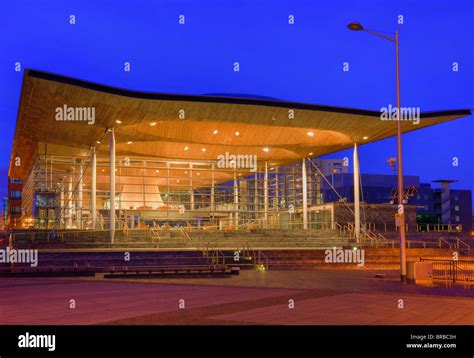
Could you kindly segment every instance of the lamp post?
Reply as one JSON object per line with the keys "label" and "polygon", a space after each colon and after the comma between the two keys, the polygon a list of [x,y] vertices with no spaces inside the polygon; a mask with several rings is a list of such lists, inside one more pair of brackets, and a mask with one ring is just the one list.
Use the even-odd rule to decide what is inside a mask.
{"label": "lamp post", "polygon": [[404,214],[403,191],[403,181],[402,158],[401,124],[400,115],[401,111],[400,106],[400,81],[399,58],[399,41],[398,30],[396,30],[394,38],[366,29],[359,23],[356,22],[348,24],[348,28],[353,31],[364,31],[395,43],[396,51],[396,85],[397,107],[397,139],[398,173],[398,205],[399,231],[400,261],[401,281],[406,283],[406,243],[405,218]]}

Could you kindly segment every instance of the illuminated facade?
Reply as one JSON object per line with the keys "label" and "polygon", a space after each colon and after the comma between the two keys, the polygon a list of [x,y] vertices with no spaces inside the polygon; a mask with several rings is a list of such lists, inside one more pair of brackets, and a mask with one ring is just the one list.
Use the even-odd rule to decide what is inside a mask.
{"label": "illuminated facade", "polygon": [[[146,226],[202,228],[208,230],[229,230],[252,227],[277,228],[327,228],[332,224],[329,212],[320,211],[315,207],[322,203],[321,184],[329,173],[340,172],[347,173],[347,161],[353,163],[354,199],[359,197],[359,174],[358,146],[396,135],[396,123],[381,120],[379,112],[263,99],[145,93],[114,88],[38,71],[25,70],[20,104],[8,177],[23,180],[22,214],[25,221],[39,228],[96,229],[109,230],[112,241],[116,231]],[[469,115],[469,109],[421,113],[419,123],[401,122],[402,132],[408,132]],[[312,159],[348,148],[354,148],[353,156],[342,161],[324,161]],[[353,215],[356,228],[360,227],[360,202],[355,200]]]}

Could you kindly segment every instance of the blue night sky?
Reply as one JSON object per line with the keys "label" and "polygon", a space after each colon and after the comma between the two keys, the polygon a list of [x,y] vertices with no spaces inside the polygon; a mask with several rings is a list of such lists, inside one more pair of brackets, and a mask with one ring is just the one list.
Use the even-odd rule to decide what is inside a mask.
{"label": "blue night sky", "polygon": [[[23,72],[15,72],[14,64],[19,61],[23,67],[51,72],[113,86],[135,90],[191,94],[222,93],[251,94],[301,102],[377,110],[395,102],[395,44],[367,34],[348,31],[346,24],[358,20],[368,28],[389,34],[398,26],[400,33],[402,106],[419,106],[422,111],[474,108],[474,55],[473,44],[474,2],[470,0],[365,1],[265,0],[203,0],[73,1],[1,0],[0,7],[0,195],[6,195],[8,167],[15,125]],[[453,187],[473,190],[474,145],[471,139],[474,132],[473,116],[403,135],[404,170],[407,175],[420,175],[423,182],[443,178],[460,180]],[[365,145],[360,148],[361,168],[364,173],[391,173],[385,159],[396,156],[396,140],[390,139]],[[328,157],[351,157],[351,151],[343,151]],[[131,73],[123,72],[123,64],[126,60],[131,63]],[[288,15],[295,15],[295,25],[288,25]],[[397,25],[397,15],[404,15],[404,25]],[[240,62],[240,72],[233,72],[233,62]],[[459,62],[459,72],[452,72],[452,62]],[[177,18],[185,14],[186,25],[180,25]],[[69,24],[69,15],[76,15],[76,25]],[[459,167],[452,166],[452,157],[459,157]],[[350,72],[343,72],[343,62],[349,62]]]}

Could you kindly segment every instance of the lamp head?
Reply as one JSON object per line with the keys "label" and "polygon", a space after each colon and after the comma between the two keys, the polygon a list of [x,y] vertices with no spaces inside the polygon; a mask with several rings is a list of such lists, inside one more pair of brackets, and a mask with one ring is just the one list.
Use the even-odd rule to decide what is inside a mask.
{"label": "lamp head", "polygon": [[346,26],[351,30],[356,31],[360,31],[364,30],[363,26],[360,23],[356,22],[351,22],[353,23],[350,23]]}

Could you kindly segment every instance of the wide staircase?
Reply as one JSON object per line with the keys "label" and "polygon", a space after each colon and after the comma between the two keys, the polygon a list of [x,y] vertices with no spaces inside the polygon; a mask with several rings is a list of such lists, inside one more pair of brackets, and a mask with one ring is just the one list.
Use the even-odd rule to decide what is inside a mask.
{"label": "wide staircase", "polygon": [[[181,268],[192,269],[213,268],[217,266],[236,267],[243,269],[275,270],[288,269],[397,269],[399,264],[398,238],[395,234],[365,232],[358,245],[351,235],[342,235],[336,230],[288,230],[262,229],[235,231],[212,231],[179,229],[165,230],[149,228],[137,230],[117,231],[114,243],[110,242],[108,231],[57,232],[55,236],[48,235],[49,231],[19,231],[14,233],[13,248],[29,248],[39,249],[39,267],[58,268],[91,269],[98,272],[127,272],[143,268]],[[416,261],[422,258],[451,258],[453,251],[458,251],[463,257],[470,254],[470,246],[456,234],[441,237],[430,235],[409,233],[407,243],[407,259]],[[359,266],[355,263],[328,263],[326,259],[327,250],[337,249],[350,250],[361,245],[364,250],[364,266]],[[6,236],[0,237],[2,248],[9,244]],[[129,254],[129,259],[125,260],[125,253]]]}
{"label": "wide staircase", "polygon": [[[379,232],[367,230],[363,230],[361,240],[357,243],[351,231],[331,230],[309,230],[295,229],[291,230],[273,229],[264,229],[221,231],[214,231],[180,228],[165,230],[152,227],[132,230],[117,230],[113,244],[107,230],[60,231],[53,233],[46,230],[20,230],[12,232],[12,243],[15,248],[33,248],[41,250],[84,249],[100,250],[105,249],[150,249],[173,250],[194,250],[203,251],[207,249],[236,250],[252,248],[262,250],[283,249],[322,249],[338,247],[388,248],[394,249],[399,247],[398,232]],[[469,256],[474,253],[474,237],[460,233],[425,233],[409,232],[406,239],[407,248],[448,248]],[[3,232],[0,236],[0,246],[8,245],[7,233]]]}
{"label": "wide staircase", "polygon": [[[226,232],[222,231],[188,230],[183,229],[163,230],[157,230],[153,229],[127,230],[129,231],[117,230],[113,244],[107,231],[69,231],[59,232],[53,237],[49,231],[23,232],[17,232],[13,234],[13,243],[15,248],[58,249],[118,249],[122,248],[149,249],[195,249],[202,250],[206,248],[219,249],[241,249],[250,247],[254,249],[295,249],[302,248],[315,249],[350,246],[355,242],[351,238],[340,236],[337,231],[329,230],[247,230]],[[3,244],[7,244],[7,238],[3,237]]]}

